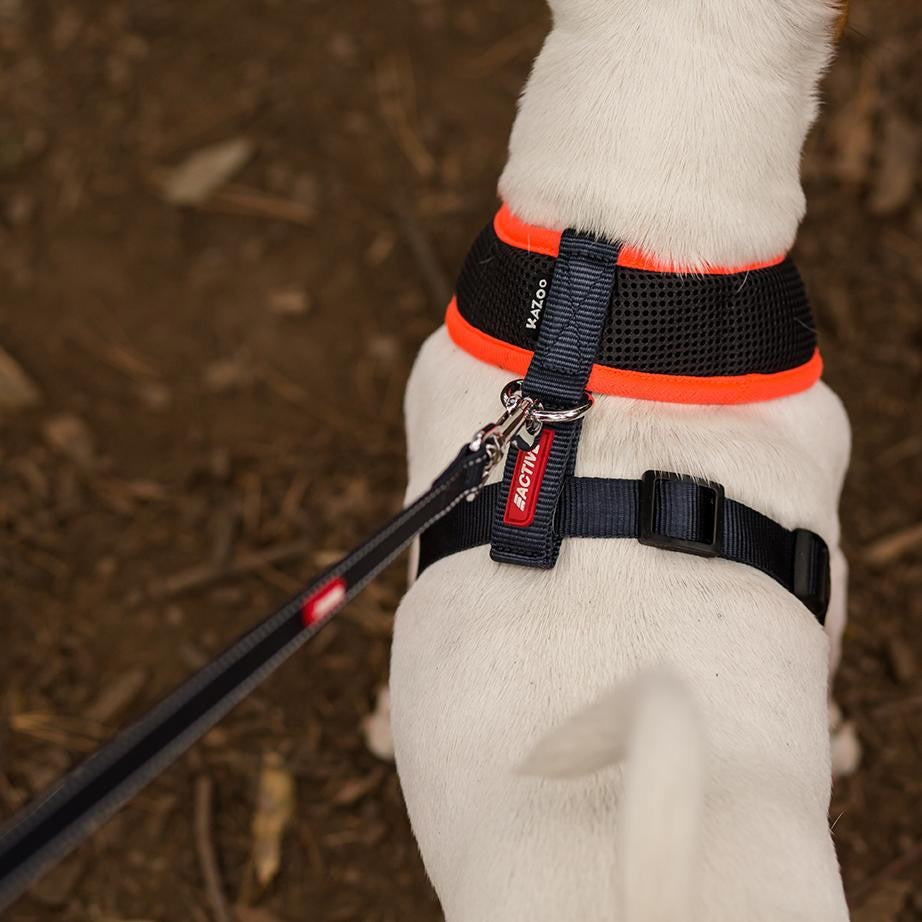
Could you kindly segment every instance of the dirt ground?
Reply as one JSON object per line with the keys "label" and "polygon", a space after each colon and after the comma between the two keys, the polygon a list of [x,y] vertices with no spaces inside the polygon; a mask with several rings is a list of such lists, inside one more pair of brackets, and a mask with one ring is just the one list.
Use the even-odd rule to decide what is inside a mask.
{"label": "dirt ground", "polygon": [[[472,237],[491,213],[516,98],[547,23],[541,2],[425,0],[237,0],[0,0],[0,363],[8,394],[0,393],[0,815],[7,815],[114,729],[142,710],[400,504],[404,483],[401,399],[410,364],[421,341],[439,324],[450,282]],[[854,426],[854,456],[841,511],[852,573],[849,627],[837,694],[865,746],[861,769],[834,789],[831,819],[855,918],[867,922],[922,919],[922,449],[921,412],[922,193],[919,178],[922,59],[922,5],[904,0],[856,0],[852,24],[825,85],[828,104],[808,147],[804,173],[810,212],[795,253],[815,302],[829,382],[844,399]],[[404,579],[397,565],[336,623],[10,911],[10,920],[212,920],[200,847],[213,845],[222,889],[242,922],[439,919],[439,912],[410,833],[394,770],[367,752],[359,727],[386,675],[391,619]],[[280,756],[279,785],[293,778],[296,806],[274,880],[259,883],[251,826],[265,755]],[[227,141],[234,176],[183,206],[174,170],[196,151]],[[196,836],[192,813],[208,782],[214,797],[205,835]],[[9,383],[12,361],[29,380]]]}

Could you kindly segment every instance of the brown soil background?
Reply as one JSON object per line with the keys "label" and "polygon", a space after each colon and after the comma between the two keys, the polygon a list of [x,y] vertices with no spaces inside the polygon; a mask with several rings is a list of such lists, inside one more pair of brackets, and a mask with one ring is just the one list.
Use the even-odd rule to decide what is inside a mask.
{"label": "brown soil background", "polygon": [[[547,23],[541,3],[345,0],[195,0],[0,0],[0,343],[39,388],[34,407],[0,415],[0,814],[6,815],[83,755],[96,739],[130,719],[399,505],[404,482],[401,398],[417,346],[440,323],[445,291],[472,237],[491,212],[515,101]],[[922,919],[922,543],[919,304],[922,299],[922,196],[919,189],[922,5],[904,0],[856,0],[852,24],[825,84],[826,110],[808,145],[804,171],[810,211],[795,252],[815,302],[829,381],[846,402],[854,428],[854,456],[841,511],[852,568],[851,621],[837,690],[844,710],[858,725],[865,752],[860,772],[835,787],[831,817],[851,902],[863,922]],[[358,728],[386,674],[392,613],[401,592],[403,567],[395,567],[335,624],[7,914],[17,921],[212,919],[191,822],[197,777],[209,777],[215,793],[210,829],[224,890],[242,922],[439,919],[439,912],[411,837],[395,774],[367,751]],[[279,753],[295,781],[297,806],[277,877],[264,890],[253,882],[250,827],[261,757]],[[240,135],[256,145],[244,168],[201,208],[179,208],[165,201],[156,180],[197,148]]]}

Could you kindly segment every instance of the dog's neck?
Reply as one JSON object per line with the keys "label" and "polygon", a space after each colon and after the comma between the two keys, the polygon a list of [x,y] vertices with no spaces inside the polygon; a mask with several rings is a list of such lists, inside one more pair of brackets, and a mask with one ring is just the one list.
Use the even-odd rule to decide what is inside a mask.
{"label": "dog's neck", "polygon": [[817,111],[816,87],[831,52],[836,0],[658,0],[649,4],[629,0],[550,0],[555,22],[527,82],[511,137],[509,159],[499,183],[500,195],[524,221],[552,228],[575,227],[627,242],[664,261],[693,269],[711,266],[737,266],[768,259],[791,248],[805,205],[798,171],[802,144]]}

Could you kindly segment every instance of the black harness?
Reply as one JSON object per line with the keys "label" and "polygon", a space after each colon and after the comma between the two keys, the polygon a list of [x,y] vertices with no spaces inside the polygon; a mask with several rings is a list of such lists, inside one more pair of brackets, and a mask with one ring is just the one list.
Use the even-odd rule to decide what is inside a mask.
{"label": "black harness", "polygon": [[[574,477],[574,467],[582,420],[545,425],[535,440],[509,453],[502,482],[485,487],[471,503],[461,504],[421,536],[419,572],[448,555],[488,543],[493,561],[542,568],[555,566],[563,538],[631,538],[654,548],[730,560],[760,569],[793,594],[823,623],[829,602],[829,548],[819,535],[805,529],[789,530],[754,509],[725,497],[723,486],[678,473],[647,471],[641,480]],[[569,410],[585,404],[587,382],[594,363],[605,362],[653,373],[714,375],[777,371],[804,362],[816,349],[808,303],[796,269],[786,260],[769,270],[756,270],[757,282],[742,298],[735,276],[703,276],[691,282],[698,298],[710,298],[720,311],[720,323],[710,313],[694,327],[694,306],[675,297],[675,278],[664,273],[637,272],[617,266],[619,245],[568,229],[563,233],[550,276],[531,347],[534,352],[520,391],[546,409]],[[502,290],[526,292],[536,285],[533,262],[517,275],[490,227],[475,244],[458,284],[458,302],[469,319],[516,344],[532,335],[529,313],[519,307],[532,299],[503,297]],[[637,326],[624,332],[624,316],[637,316]],[[484,283],[490,277],[501,280],[497,287]]]}

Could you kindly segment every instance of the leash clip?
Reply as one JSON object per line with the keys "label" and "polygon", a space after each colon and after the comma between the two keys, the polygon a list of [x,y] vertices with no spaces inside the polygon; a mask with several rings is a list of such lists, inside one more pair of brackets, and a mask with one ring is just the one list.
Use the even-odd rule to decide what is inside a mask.
{"label": "leash clip", "polygon": [[504,410],[501,416],[493,423],[479,430],[468,445],[471,451],[486,450],[487,458],[480,483],[465,495],[468,502],[473,501],[483,487],[511,444],[524,451],[531,450],[545,424],[556,424],[576,421],[584,416],[593,405],[593,397],[587,393],[585,402],[574,408],[555,410],[547,410],[534,398],[523,394],[523,379],[515,379],[503,387],[500,397]]}
{"label": "leash clip", "polygon": [[504,387],[500,395],[505,410],[496,421],[478,431],[471,441],[469,446],[472,451],[486,450],[487,458],[480,483],[466,495],[467,501],[473,501],[488,480],[492,472],[501,461],[509,444],[522,438],[532,443],[541,431],[542,423],[536,418],[535,413],[539,405],[536,400],[523,394],[520,380],[511,382]]}

